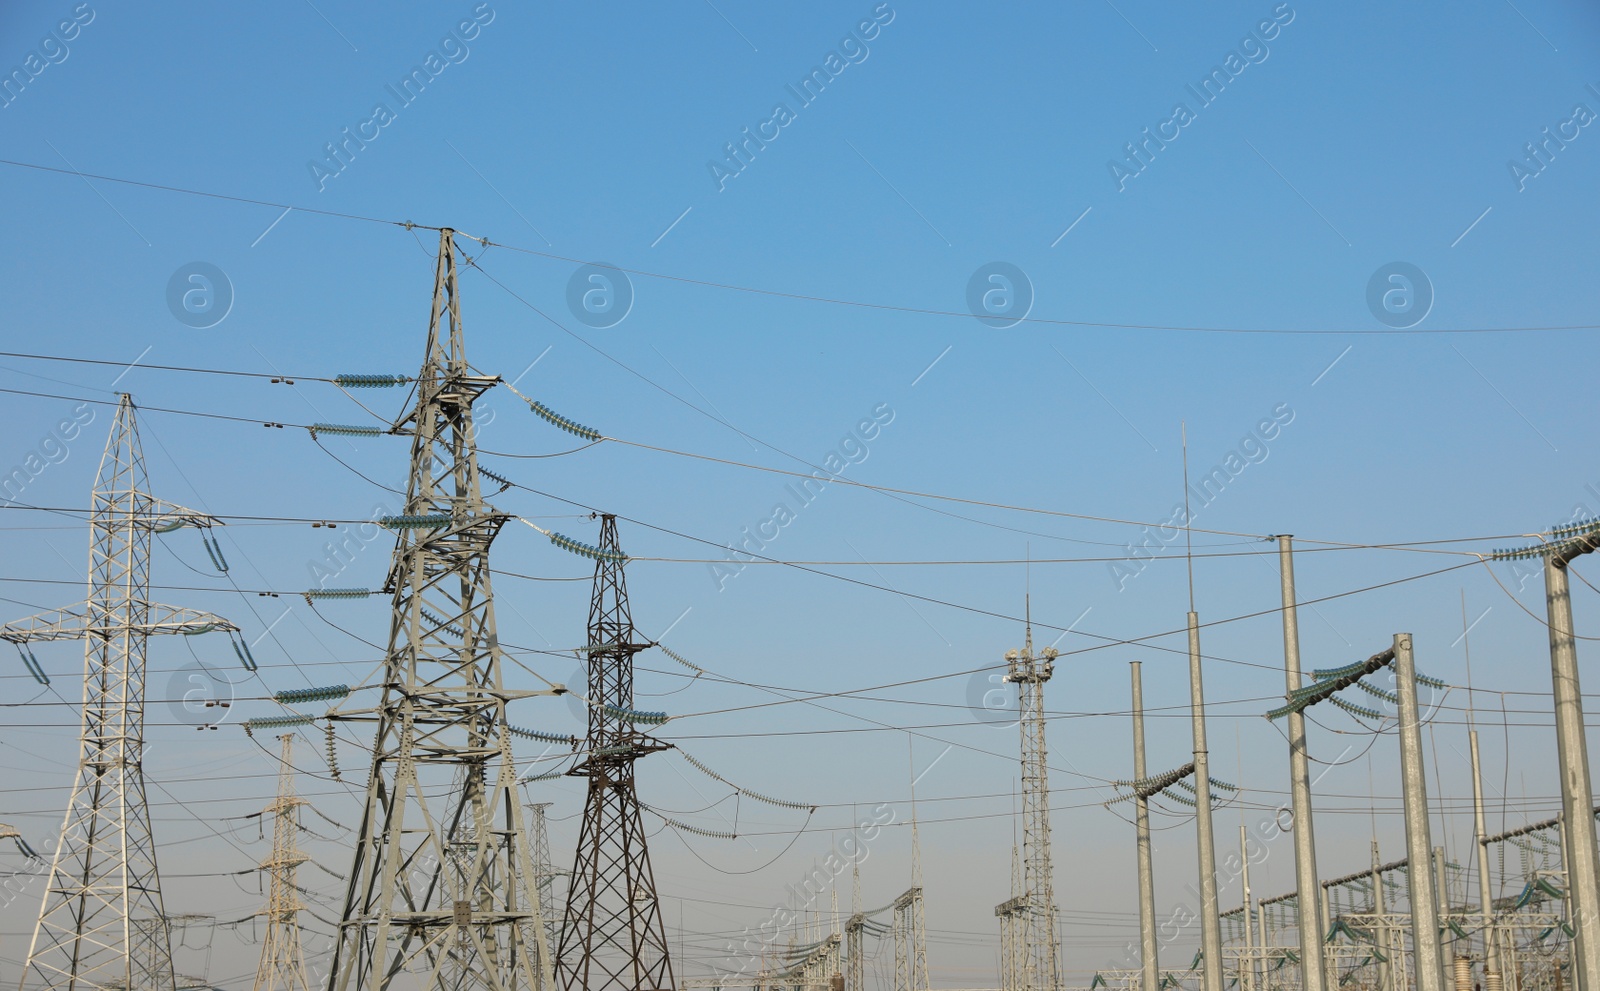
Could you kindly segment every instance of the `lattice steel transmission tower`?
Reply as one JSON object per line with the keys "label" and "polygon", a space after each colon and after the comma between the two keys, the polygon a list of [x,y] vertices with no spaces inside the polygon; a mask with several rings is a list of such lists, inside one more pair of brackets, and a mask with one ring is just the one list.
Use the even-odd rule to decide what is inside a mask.
{"label": "lattice steel transmission tower", "polygon": [[390,431],[413,437],[404,512],[378,521],[399,533],[386,589],[392,594],[391,630],[380,701],[375,709],[331,712],[331,718],[376,720],[373,758],[327,991],[383,991],[393,984],[453,991],[550,991],[553,987],[538,888],[534,881],[505,712],[508,702],[540,693],[505,688],[490,577],[489,546],[509,518],[481,498],[472,404],[500,379],[474,372],[465,357],[452,230],[441,231],[424,364],[415,382],[415,401]]}
{"label": "lattice steel transmission tower", "polygon": [[254,984],[254,991],[310,991],[302,945],[299,915],[304,908],[299,896],[298,867],[310,858],[297,847],[296,836],[299,826],[298,809],[308,803],[294,794],[292,755],[293,734],[279,736],[281,749],[278,797],[264,812],[273,818],[273,850],[270,858],[259,865],[271,878],[268,905],[265,914],[267,925],[262,954]]}
{"label": "lattice steel transmission tower", "polygon": [[623,570],[626,558],[619,549],[615,516],[603,515],[589,620],[587,757],[570,773],[588,778],[587,798],[557,955],[561,991],[652,991],[675,988],[670,957],[635,788],[634,763],[639,757],[667,747],[635,728],[633,704],[633,655],[652,645],[636,643]]}
{"label": "lattice steel transmission tower", "polygon": [[1012,851],[1011,898],[997,906],[994,911],[1000,922],[1001,934],[1000,991],[1022,991],[1022,983],[1025,970],[1025,956],[1022,941],[1022,919],[1027,913],[1027,898],[1021,894],[1021,872],[1018,851],[1014,844]]}
{"label": "lattice steel transmission tower", "polygon": [[864,978],[864,941],[866,918],[861,909],[861,899],[859,862],[852,865],[852,913],[845,924],[845,991],[865,991]]}
{"label": "lattice steel transmission tower", "polygon": [[928,982],[923,888],[919,883],[901,894],[893,903],[892,929],[895,955],[894,991],[927,991]]}
{"label": "lattice steel transmission tower", "polygon": [[892,928],[894,936],[895,968],[894,991],[926,991],[929,987],[923,883],[913,781],[912,788],[912,886],[893,902]]}
{"label": "lattice steel transmission tower", "polygon": [[559,936],[559,922],[552,908],[555,904],[555,882],[557,874],[553,867],[547,827],[546,810],[552,803],[532,803],[527,806],[530,816],[528,829],[532,853],[533,876],[540,895],[540,904],[543,908],[545,930],[547,945],[556,946]]}
{"label": "lattice steel transmission tower", "polygon": [[1055,991],[1060,985],[1059,945],[1056,934],[1056,909],[1053,893],[1043,687],[1053,674],[1053,663],[1059,652],[1047,647],[1036,657],[1033,649],[1030,606],[1024,649],[1007,651],[1008,672],[1003,680],[1019,684],[1020,704],[1023,825],[1023,896],[1028,900],[1020,915],[1020,938],[1024,967],[1020,977],[1027,991]]}
{"label": "lattice steel transmission tower", "polygon": [[11,641],[31,660],[28,642],[81,639],[86,641],[84,697],[78,770],[21,981],[24,991],[92,988],[125,991],[173,991],[174,974],[142,767],[147,646],[150,635],[238,630],[231,622],[207,613],[150,601],[149,559],[153,534],[189,525],[205,528],[221,521],[150,496],[132,398],[122,393],[92,496],[88,599],[78,606],[39,614],[0,627],[0,639]]}

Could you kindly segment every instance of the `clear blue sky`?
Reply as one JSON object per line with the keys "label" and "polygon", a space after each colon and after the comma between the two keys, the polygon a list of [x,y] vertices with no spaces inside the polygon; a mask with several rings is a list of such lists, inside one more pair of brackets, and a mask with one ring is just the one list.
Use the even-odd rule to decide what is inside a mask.
{"label": "clear blue sky", "polygon": [[[893,411],[846,478],[996,503],[1159,523],[1182,496],[1181,423],[1196,478],[1221,464],[1229,482],[1195,517],[1200,528],[1362,545],[1517,534],[1600,510],[1591,328],[1597,326],[1600,12],[1576,0],[1395,5],[1234,2],[1179,9],[1146,0],[984,8],[948,3],[518,5],[453,3],[391,8],[334,0],[255,5],[28,2],[0,10],[0,69],[21,68],[0,100],[4,160],[290,205],[259,206],[0,164],[10,236],[0,248],[6,350],[303,375],[412,372],[420,363],[436,235],[308,211],[454,227],[497,244],[462,281],[471,360],[560,412],[614,437],[783,469],[821,463],[862,418]],[[914,725],[918,799],[935,985],[995,986],[995,904],[1007,898],[1017,734],[973,719],[965,674],[816,707],[794,704],[672,721],[661,734],[747,788],[824,805],[806,816],[744,802],[734,844],[661,831],[652,846],[673,939],[686,928],[687,976],[705,976],[725,933],[760,923],[852,817],[886,800],[909,820],[907,732]],[[628,574],[640,628],[719,675],[756,684],[836,693],[995,665],[1022,637],[1021,623],[776,566],[752,565],[718,587],[705,544],[624,522],[634,563]],[[1185,569],[1171,546],[1121,589],[1108,561],[1033,565],[1035,636],[1069,651],[1048,691],[1059,900],[1114,926],[1070,925],[1064,959],[1073,982],[1124,960],[1117,947],[1135,932],[1131,827],[1102,808],[1105,780],[1129,776],[1126,661],[1143,659],[1150,706],[1185,702],[1180,637],[1101,646],[1182,628]],[[833,485],[783,529],[767,553],[874,584],[1012,618],[1023,613],[1024,566],[852,564],[1118,557],[1139,528],[887,496]],[[232,724],[200,737],[169,704],[196,658],[222,662],[225,643],[154,646],[149,760],[169,909],[238,918],[260,907],[255,881],[228,876],[266,853],[237,819],[270,799],[276,764]],[[1308,667],[1361,659],[1412,631],[1421,669],[1464,686],[1463,599],[1479,689],[1548,692],[1540,582],[1476,566],[1319,605],[1301,615]],[[155,582],[205,590],[161,594],[235,618],[258,643],[260,679],[238,678],[230,723],[269,712],[268,691],[366,678],[376,653],[303,605],[329,532],[300,525],[228,526],[221,537],[239,587],[283,596],[236,595],[214,574],[193,534],[163,539]],[[315,448],[303,431],[147,412],[141,421],[156,494],[219,514],[361,519],[390,497]],[[786,499],[783,477],[606,443],[566,457],[483,462],[542,491],[685,535],[731,543]],[[1276,614],[1206,630],[1213,766],[1242,785],[1252,823],[1287,787],[1282,738],[1258,716],[1283,687]],[[14,667],[0,679],[15,707],[0,728],[1,818],[50,846],[75,755],[76,712]],[[1351,760],[1319,783],[1322,869],[1343,874],[1365,864],[1371,794],[1385,854],[1401,855],[1394,745],[1337,714],[1312,734],[1318,758]],[[133,370],[119,382],[140,404],[299,424],[367,418],[333,388]],[[110,416],[103,406],[63,455],[46,437],[74,401],[0,393],[0,468],[48,454],[22,502],[84,506]],[[1495,825],[1554,814],[1547,696],[1505,695],[1515,728],[1499,733],[1501,696],[1482,694]],[[86,534],[63,518],[6,511],[1,593],[17,615],[78,597]],[[1209,623],[1275,608],[1276,564],[1250,538],[1197,533],[1195,572],[1197,609]],[[501,580],[503,639],[539,650],[582,642],[587,583]],[[1301,597],[1332,596],[1472,560],[1412,549],[1303,553]],[[669,754],[640,768],[644,800],[713,831],[736,815],[726,791]],[[1434,730],[1444,843],[1467,857],[1465,691],[1452,690]],[[587,327],[567,306],[576,260],[677,277],[632,276],[633,307],[614,327]],[[482,401],[486,450],[543,455],[577,446],[501,390]],[[109,400],[117,369],[0,359],[0,388]],[[1032,287],[1031,321],[1000,328],[968,316],[968,281],[995,261],[1015,266]],[[217,267],[234,293],[225,319],[201,330],[168,307],[168,281],[193,261]],[[864,901],[880,906],[910,884],[909,830],[889,828],[863,864]],[[580,578],[587,567],[519,526],[496,545],[499,567],[539,577]],[[1170,911],[1193,876],[1191,829],[1176,817],[1158,845],[1159,894]],[[0,981],[14,980],[38,903],[39,882],[0,910]],[[762,689],[702,681],[654,707],[693,714],[771,701]],[[406,445],[389,438],[328,447],[384,485],[403,477]],[[248,983],[258,947],[219,932],[209,976],[230,988]],[[529,796],[550,801],[558,863],[568,857],[582,792],[558,781]],[[322,606],[327,620],[369,641],[386,636],[385,606],[376,600]],[[1153,766],[1187,760],[1187,722],[1163,717],[1151,725]],[[353,822],[351,788],[306,774],[300,784],[334,820]],[[78,646],[37,649],[62,697],[77,698]],[[381,586],[389,549],[378,540],[336,582]],[[576,513],[569,504],[512,491],[496,503],[530,519]],[[524,722],[563,732],[579,724],[560,702],[525,702]],[[683,687],[672,661],[649,654],[640,693]],[[1287,891],[1293,874],[1284,850],[1255,879],[1258,892]],[[1578,588],[1579,633],[1596,635],[1600,600]],[[577,661],[528,654],[544,676],[568,681]],[[1374,274],[1401,314],[1381,322],[1367,292]],[[306,770],[323,774],[319,733],[300,742]],[[592,540],[594,524],[568,517],[541,524]],[[794,92],[818,66],[830,81],[803,102]],[[343,871],[344,848],[326,842],[317,857]],[[1382,281],[1396,261],[1426,281]],[[732,164],[724,146],[766,133]],[[399,395],[361,395],[388,416]],[[1277,413],[1270,441],[1243,439]],[[417,65],[426,85],[395,95]],[[1224,843],[1240,813],[1218,813]],[[1188,962],[1192,932],[1168,956]]]}

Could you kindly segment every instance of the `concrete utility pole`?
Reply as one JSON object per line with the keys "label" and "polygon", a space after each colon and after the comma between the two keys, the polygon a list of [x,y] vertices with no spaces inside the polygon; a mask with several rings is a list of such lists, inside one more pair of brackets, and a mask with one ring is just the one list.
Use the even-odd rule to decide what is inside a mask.
{"label": "concrete utility pole", "polygon": [[[1159,966],[1153,883],[1153,859],[1149,823],[1149,799],[1142,791],[1136,791],[1137,852],[1142,978],[1144,991],[1160,991]],[[1132,697],[1134,740],[1134,781],[1143,781],[1147,774],[1141,676],[1142,662],[1135,661],[1130,664],[1132,676]]]}
{"label": "concrete utility pole", "polygon": [[1591,811],[1593,804],[1567,567],[1571,559],[1595,547],[1592,539],[1578,541],[1577,546],[1546,556],[1544,563],[1557,742],[1561,771],[1563,818],[1567,825],[1570,859],[1565,861],[1574,923],[1573,951],[1578,991],[1600,991],[1600,891],[1597,886],[1596,828]]}
{"label": "concrete utility pole", "polygon": [[1241,958],[1244,965],[1240,968],[1241,974],[1241,985],[1244,991],[1253,991],[1257,980],[1255,957],[1253,951],[1256,944],[1251,909],[1252,891],[1249,874],[1249,866],[1248,841],[1246,827],[1241,824],[1239,828],[1243,895],[1243,916],[1245,939],[1247,954]]}
{"label": "concrete utility pole", "polygon": [[1478,733],[1473,728],[1469,733],[1471,768],[1473,777],[1475,838],[1485,979],[1487,984],[1488,975],[1499,971],[1494,930],[1494,917],[1486,836],[1484,801]]}
{"label": "concrete utility pole", "polygon": [[1573,927],[1573,969],[1577,991],[1600,991],[1600,858],[1596,851],[1596,831],[1592,814],[1593,795],[1589,771],[1568,574],[1569,562],[1600,547],[1600,521],[1592,521],[1552,528],[1551,541],[1523,549],[1495,551],[1493,561],[1540,557],[1543,561],[1547,607],[1555,719],[1564,820],[1567,826],[1571,859],[1565,861]]}
{"label": "concrete utility pole", "polygon": [[1212,802],[1204,709],[1198,617],[1192,609],[1187,615],[1195,788],[1203,968],[1203,991],[1223,991],[1223,967],[1212,814]]}
{"label": "concrete utility pole", "polygon": [[1411,634],[1401,633],[1394,636],[1393,647],[1398,699],[1404,810],[1408,859],[1407,871],[1417,991],[1445,991],[1444,965],[1439,932],[1439,913],[1433,875],[1433,852],[1431,840],[1412,642]]}
{"label": "concrete utility pole", "polygon": [[[1320,890],[1318,882],[1312,821],[1309,761],[1307,752],[1304,715],[1296,711],[1287,716],[1287,728],[1290,744],[1292,825],[1300,921],[1298,925],[1302,973],[1302,991],[1328,991],[1320,930]],[[1292,553],[1292,535],[1277,535],[1280,555],[1286,684],[1290,693],[1302,687]]]}

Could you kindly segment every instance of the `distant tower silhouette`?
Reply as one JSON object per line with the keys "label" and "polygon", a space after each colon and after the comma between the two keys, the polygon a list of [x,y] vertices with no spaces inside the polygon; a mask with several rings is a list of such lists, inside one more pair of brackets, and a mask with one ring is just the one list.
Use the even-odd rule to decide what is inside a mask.
{"label": "distant tower silhouette", "polygon": [[113,989],[120,991],[174,991],[169,923],[164,911],[142,768],[147,641],[154,634],[196,634],[214,630],[237,632],[237,627],[217,615],[150,602],[149,558],[153,534],[189,525],[206,529],[220,520],[150,497],[132,397],[122,394],[92,496],[88,600],[79,606],[35,615],[0,627],[0,637],[20,647],[34,641],[85,639],[86,655],[80,755],[77,773],[21,981],[25,991]]}
{"label": "distant tower silhouette", "polygon": [[528,831],[535,882],[540,894],[540,902],[545,911],[544,923],[548,946],[557,946],[560,932],[560,923],[555,914],[555,882],[557,874],[553,867],[547,827],[546,810],[552,803],[531,803],[527,807],[529,812]]}
{"label": "distant tower silhouette", "polygon": [[265,811],[273,816],[273,851],[271,857],[259,866],[272,877],[266,913],[267,929],[253,991],[310,991],[303,953],[299,915],[305,906],[300,902],[297,869],[310,858],[297,848],[298,808],[308,803],[294,795],[292,755],[293,734],[279,736],[282,746],[278,796]]}
{"label": "distant tower silhouette", "polygon": [[1023,954],[1022,986],[1029,991],[1055,991],[1060,985],[1059,949],[1056,934],[1056,911],[1053,892],[1043,688],[1053,675],[1053,663],[1059,652],[1047,647],[1036,657],[1033,650],[1030,605],[1024,649],[1007,651],[1008,672],[1003,679],[1019,685],[1022,768],[1023,834],[1023,895],[1028,901],[1020,913],[1020,930],[1017,934]]}
{"label": "distant tower silhouette", "polygon": [[635,728],[633,717],[633,655],[651,645],[636,643],[614,515],[603,515],[589,624],[587,757],[571,773],[588,778],[587,798],[557,955],[561,991],[652,991],[675,988],[663,921],[649,859],[634,779],[634,760],[666,747]]}

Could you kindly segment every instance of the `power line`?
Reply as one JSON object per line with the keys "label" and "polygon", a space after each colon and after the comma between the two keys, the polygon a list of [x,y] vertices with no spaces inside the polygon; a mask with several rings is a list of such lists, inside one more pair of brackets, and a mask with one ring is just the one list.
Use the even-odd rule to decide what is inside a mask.
{"label": "power line", "polygon": [[[1600,331],[1600,324],[1557,325],[1518,327],[1432,328],[1324,328],[1294,329],[1152,324],[1051,318],[1028,315],[1016,322],[1050,326],[1186,333],[1296,336],[1497,334],[1506,333]],[[974,319],[972,312],[891,304],[769,289],[618,266],[618,270],[636,276],[753,295],[877,311],[966,320]],[[0,165],[240,203],[263,206],[416,230],[444,230],[438,226],[353,214],[92,173],[12,160],[0,160]],[[492,247],[576,265],[588,264],[588,260],[499,242],[458,231],[454,232],[487,248]]]}

